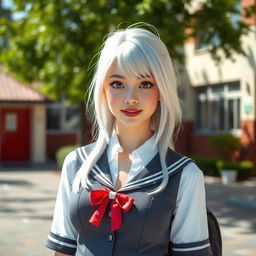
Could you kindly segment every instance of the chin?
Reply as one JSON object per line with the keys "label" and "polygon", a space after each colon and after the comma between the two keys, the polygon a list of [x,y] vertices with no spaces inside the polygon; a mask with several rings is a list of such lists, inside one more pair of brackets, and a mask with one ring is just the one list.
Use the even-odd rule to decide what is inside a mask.
{"label": "chin", "polygon": [[[136,120],[125,120],[121,122],[120,123],[122,127],[133,128],[142,129],[140,128],[148,127],[147,123],[146,125],[147,122],[145,120],[141,121],[140,119],[140,121]],[[150,121],[149,123],[149,127],[150,127]]]}

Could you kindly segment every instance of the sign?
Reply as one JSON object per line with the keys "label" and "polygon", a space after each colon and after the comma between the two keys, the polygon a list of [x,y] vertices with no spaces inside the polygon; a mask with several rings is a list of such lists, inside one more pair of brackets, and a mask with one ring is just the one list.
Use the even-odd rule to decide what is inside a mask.
{"label": "sign", "polygon": [[6,130],[7,131],[16,131],[17,129],[17,114],[13,113],[8,113],[6,116],[6,123],[5,121],[6,127],[5,126]]}

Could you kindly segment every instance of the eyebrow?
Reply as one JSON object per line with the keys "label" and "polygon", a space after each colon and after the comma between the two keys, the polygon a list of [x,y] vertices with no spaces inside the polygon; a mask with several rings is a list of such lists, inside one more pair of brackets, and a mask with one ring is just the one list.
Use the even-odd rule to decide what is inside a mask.
{"label": "eyebrow", "polygon": [[117,74],[113,74],[109,77],[112,78],[123,78],[124,80],[125,77],[121,75]]}
{"label": "eyebrow", "polygon": [[[120,78],[125,79],[125,77],[121,75],[117,74],[112,74],[112,76],[111,74],[109,78]],[[141,76],[137,78],[139,79],[144,78],[153,78],[153,77],[149,75],[143,76],[145,75],[139,75]]]}

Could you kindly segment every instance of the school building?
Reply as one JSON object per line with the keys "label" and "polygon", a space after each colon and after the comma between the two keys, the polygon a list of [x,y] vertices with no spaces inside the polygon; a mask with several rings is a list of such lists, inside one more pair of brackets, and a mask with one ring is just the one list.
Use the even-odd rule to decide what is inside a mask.
{"label": "school building", "polygon": [[[234,56],[235,61],[226,60],[218,64],[212,59],[208,50],[209,46],[200,44],[200,39],[191,39],[187,41],[184,47],[186,62],[182,73],[178,76],[178,80],[180,87],[180,94],[183,104],[183,128],[179,142],[180,151],[186,154],[197,155],[215,155],[209,144],[209,137],[218,133],[230,133],[240,138],[244,148],[238,157],[242,159],[248,159],[256,162],[256,108],[255,104],[256,96],[256,16],[249,19],[243,19],[251,26],[251,32],[242,38],[242,46],[247,56],[239,55]],[[245,7],[255,4],[254,0],[240,0],[241,11]],[[234,21],[238,18],[242,18],[240,17],[234,17]]]}
{"label": "school building", "polygon": [[76,144],[78,139],[78,118],[76,105],[69,106],[65,106],[63,97],[59,100],[55,102],[51,102],[44,96],[39,93],[30,86],[25,85],[13,78],[11,74],[5,73],[0,65],[0,164],[39,164],[44,163],[53,158],[56,150],[62,146]]}
{"label": "school building", "polygon": [[46,98],[30,88],[21,84],[10,76],[4,73],[2,67],[0,70],[0,161],[3,162],[45,162],[45,106]]}

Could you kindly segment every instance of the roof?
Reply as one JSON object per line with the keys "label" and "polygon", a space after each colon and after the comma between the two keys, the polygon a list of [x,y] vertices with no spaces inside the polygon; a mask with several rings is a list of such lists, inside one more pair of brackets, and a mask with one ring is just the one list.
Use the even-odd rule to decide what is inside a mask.
{"label": "roof", "polygon": [[0,67],[0,102],[17,103],[34,103],[42,103],[47,101],[47,97],[34,90],[34,89],[29,86],[25,85],[12,77],[11,75],[4,72],[2,67]]}

